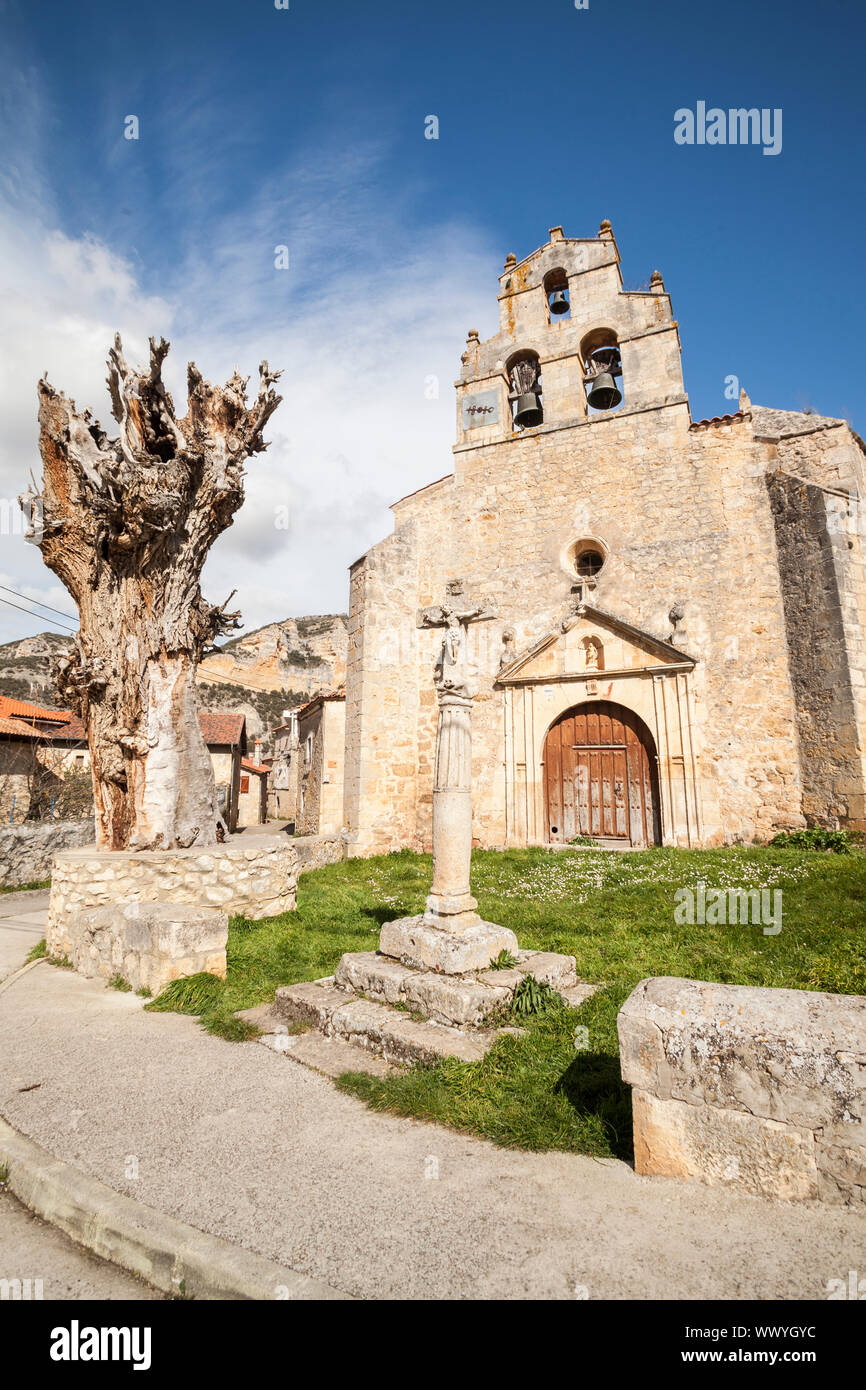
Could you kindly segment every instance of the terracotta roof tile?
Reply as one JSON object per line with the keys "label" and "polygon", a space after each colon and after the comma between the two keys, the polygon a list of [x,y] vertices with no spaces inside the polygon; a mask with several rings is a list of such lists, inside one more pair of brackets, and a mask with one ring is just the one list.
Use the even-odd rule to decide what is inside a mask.
{"label": "terracotta roof tile", "polygon": [[207,745],[222,744],[235,746],[245,742],[245,718],[244,714],[200,711],[198,716],[202,734]]}
{"label": "terracotta roof tile", "polygon": [[7,718],[23,718],[65,723],[72,719],[69,711],[50,709],[14,699],[0,694],[0,717]]}
{"label": "terracotta roof tile", "polygon": [[0,716],[0,736],[13,737],[38,741],[44,735],[22,722]]}
{"label": "terracotta roof tile", "polygon": [[270,771],[270,767],[264,764],[258,764],[248,758],[241,758],[241,766],[243,770],[255,773],[261,775],[267,775]]}

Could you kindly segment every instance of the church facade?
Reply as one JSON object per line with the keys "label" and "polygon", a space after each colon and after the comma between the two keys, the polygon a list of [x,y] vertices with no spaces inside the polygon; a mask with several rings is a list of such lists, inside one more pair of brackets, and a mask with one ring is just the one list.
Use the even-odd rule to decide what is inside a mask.
{"label": "church facade", "polygon": [[394,504],[395,530],[352,566],[346,705],[344,820],[350,855],[431,846],[436,702],[432,673],[444,637],[432,614],[444,604],[464,613],[467,651],[477,692],[472,711],[474,842],[482,847],[558,844],[586,834],[607,844],[705,846],[768,838],[775,830],[813,824],[866,828],[866,658],[862,638],[866,593],[862,529],[864,445],[844,420],[752,406],[744,392],[732,415],[694,423],[684,387],[677,321],[658,271],[646,291],[623,290],[618,249],[609,222],[593,238],[571,239],[554,227],[546,244],[521,261],[510,255],[499,281],[500,331],[484,343],[470,331],[458,382],[454,472]]}

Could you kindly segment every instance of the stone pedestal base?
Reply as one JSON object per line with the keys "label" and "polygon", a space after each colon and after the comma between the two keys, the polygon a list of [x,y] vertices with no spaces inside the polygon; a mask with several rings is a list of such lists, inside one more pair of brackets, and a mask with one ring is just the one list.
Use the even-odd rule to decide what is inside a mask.
{"label": "stone pedestal base", "polygon": [[228,915],[222,911],[169,904],[133,902],[115,904],[75,915],[70,923],[70,959],[75,969],[84,976],[110,980],[120,976],[135,990],[147,990],[155,997],[173,980],[205,971],[225,979]]}
{"label": "stone pedestal base", "polygon": [[399,919],[384,924],[380,933],[380,953],[415,969],[430,970],[454,975],[486,969],[502,950],[516,956],[519,948],[515,934],[509,929],[477,919],[457,930],[439,926],[429,914]]}
{"label": "stone pedestal base", "polygon": [[214,909],[258,919],[293,910],[296,904],[297,858],[291,844],[284,836],[236,836],[226,843],[208,848],[134,852],[87,849],[63,851],[55,856],[46,936],[48,955],[72,956],[72,919],[113,903],[154,902]]}
{"label": "stone pedestal base", "polygon": [[[508,1011],[515,992],[527,976],[552,986],[570,1007],[579,1007],[597,987],[577,980],[575,957],[515,949],[515,966],[503,969],[484,969],[455,974],[411,966],[379,951],[344,954],[333,977],[277,989],[274,1012],[287,1023],[306,1022],[327,1039],[360,1048],[400,1065],[428,1064],[447,1057],[474,1063],[512,1026],[508,1022]],[[276,1050],[289,1050],[284,1022],[281,1030],[262,1039]],[[483,927],[500,932],[504,929],[481,923]],[[409,931],[419,919],[407,919]],[[321,1060],[321,1045],[313,1053]]]}

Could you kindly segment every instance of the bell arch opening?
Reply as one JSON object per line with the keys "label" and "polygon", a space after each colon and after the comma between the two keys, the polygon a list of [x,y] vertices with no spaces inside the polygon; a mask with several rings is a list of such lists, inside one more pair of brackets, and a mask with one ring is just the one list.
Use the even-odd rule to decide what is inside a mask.
{"label": "bell arch opening", "polygon": [[586,402],[590,414],[597,414],[617,409],[623,402],[621,355],[616,331],[609,328],[598,328],[585,335],[581,342],[580,352],[584,367],[584,383],[586,391]]}
{"label": "bell arch opening", "polygon": [[543,423],[543,393],[539,355],[531,350],[523,350],[512,355],[506,365],[506,373],[509,383],[509,400],[512,410],[514,428],[520,430],[534,427]]}
{"label": "bell arch opening", "polygon": [[586,701],[565,711],[552,723],[545,736],[543,762],[545,816],[548,842],[565,844],[581,835],[624,847],[645,848],[662,842],[656,746],[652,733],[642,719],[628,708],[612,701]]}

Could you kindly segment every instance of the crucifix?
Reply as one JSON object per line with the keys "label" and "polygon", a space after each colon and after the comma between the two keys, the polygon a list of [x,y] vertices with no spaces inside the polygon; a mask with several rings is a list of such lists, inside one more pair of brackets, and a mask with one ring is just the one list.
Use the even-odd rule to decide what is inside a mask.
{"label": "crucifix", "polygon": [[441,648],[434,667],[434,681],[439,705],[437,730],[433,800],[433,884],[424,915],[426,923],[452,932],[463,930],[478,923],[477,903],[470,891],[472,824],[471,789],[471,711],[475,690],[476,669],[469,665],[467,650],[467,630],[469,622],[486,620],[497,616],[492,610],[467,601],[462,580],[449,581],[443,604],[423,609],[418,614],[418,627],[440,627],[445,629]]}
{"label": "crucifix", "polygon": [[470,665],[467,654],[467,632],[469,623],[497,617],[493,610],[468,601],[461,580],[448,582],[444,603],[417,611],[418,627],[444,629],[442,644],[433,670],[438,706],[433,803],[433,883],[423,914],[382,924],[379,951],[412,967],[458,976],[485,969],[504,951],[517,956],[518,942],[512,930],[480,919],[470,885],[472,834],[471,774],[471,714],[477,671]]}

